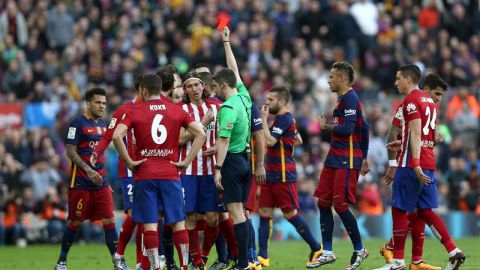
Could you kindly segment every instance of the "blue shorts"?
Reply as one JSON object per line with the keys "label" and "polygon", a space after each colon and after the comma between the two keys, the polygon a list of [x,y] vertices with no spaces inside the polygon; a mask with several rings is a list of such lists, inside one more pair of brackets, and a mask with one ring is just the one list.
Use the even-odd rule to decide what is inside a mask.
{"label": "blue shorts", "polygon": [[165,223],[170,224],[185,220],[184,199],[180,181],[176,180],[141,180],[135,182],[134,197],[132,211],[133,221],[146,224],[149,223],[158,223],[158,213],[164,211]]}
{"label": "blue shorts", "polygon": [[187,213],[192,212],[202,213],[209,212],[215,212],[219,211],[223,209],[223,204],[217,207],[217,192],[216,187],[214,183],[214,176],[212,175],[201,176],[189,175],[181,175],[181,183],[184,190],[185,202],[185,210]]}
{"label": "blue shorts", "polygon": [[133,177],[126,177],[128,178],[124,178],[120,179],[121,183],[122,183],[121,187],[122,191],[123,204],[125,212],[132,208],[133,200],[134,185],[134,181]]}
{"label": "blue shorts", "polygon": [[432,181],[429,185],[422,184],[417,178],[413,169],[409,168],[405,168],[397,168],[396,171],[393,183],[392,198],[392,206],[411,213],[415,209],[432,209],[438,207],[438,197],[435,178],[433,170],[423,170],[424,174],[430,177]]}

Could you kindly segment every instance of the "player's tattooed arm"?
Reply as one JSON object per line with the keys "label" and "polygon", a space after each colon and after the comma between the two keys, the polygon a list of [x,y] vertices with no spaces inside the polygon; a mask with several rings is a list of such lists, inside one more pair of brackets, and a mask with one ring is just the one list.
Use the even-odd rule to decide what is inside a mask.
{"label": "player's tattooed arm", "polygon": [[422,141],[421,138],[421,119],[414,119],[409,122],[410,138],[410,149],[412,154],[411,156],[412,158],[413,168],[417,176],[418,180],[424,184],[430,184],[431,180],[428,176],[424,174],[420,165],[420,158]]}
{"label": "player's tattooed arm", "polygon": [[72,144],[67,144],[66,146],[66,150],[67,156],[74,164],[86,172],[88,176],[92,182],[98,185],[101,185],[103,181],[102,177],[98,172],[93,169],[86,163],[81,159],[77,152],[77,146]]}

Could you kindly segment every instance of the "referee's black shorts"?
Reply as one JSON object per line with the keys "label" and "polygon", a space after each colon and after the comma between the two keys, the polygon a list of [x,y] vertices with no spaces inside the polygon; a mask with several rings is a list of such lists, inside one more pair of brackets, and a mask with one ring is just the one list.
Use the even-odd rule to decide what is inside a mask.
{"label": "referee's black shorts", "polygon": [[222,178],[221,182],[224,189],[223,194],[223,201],[225,205],[236,202],[240,203],[244,203],[248,196],[249,186],[250,188],[251,174],[250,167],[247,155],[246,153],[227,153],[224,163],[223,163],[221,172]]}

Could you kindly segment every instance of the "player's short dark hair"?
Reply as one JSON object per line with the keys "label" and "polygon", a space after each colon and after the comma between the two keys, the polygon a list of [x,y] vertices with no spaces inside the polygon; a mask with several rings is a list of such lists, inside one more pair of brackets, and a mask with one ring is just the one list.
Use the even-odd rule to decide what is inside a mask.
{"label": "player's short dark hair", "polygon": [[143,78],[143,76],[144,75],[140,74],[136,76],[134,82],[134,90],[137,92],[141,91],[140,90]]}
{"label": "player's short dark hair", "polygon": [[164,66],[157,71],[156,75],[160,77],[162,81],[162,90],[163,92],[167,92],[172,89],[173,89],[175,79],[173,73],[168,70]]}
{"label": "player's short dark hair", "polygon": [[211,73],[207,72],[200,72],[197,74],[199,74],[205,86],[206,85],[211,85],[213,81],[213,75]]}
{"label": "player's short dark hair", "polygon": [[275,93],[279,99],[283,100],[287,103],[289,102],[290,98],[290,93],[288,89],[284,86],[274,86],[268,91],[271,93]]}
{"label": "player's short dark hair", "polygon": [[351,84],[353,83],[354,79],[354,70],[353,66],[349,63],[345,61],[338,61],[340,62],[335,62],[332,67],[332,69],[336,69],[335,70],[343,73],[348,76],[349,82]]}
{"label": "player's short dark hair", "polygon": [[416,65],[412,64],[407,64],[409,65],[404,65],[399,67],[397,70],[404,78],[410,78],[414,84],[418,84],[421,78],[421,72],[420,68]]}
{"label": "player's short dark hair", "polygon": [[162,90],[162,81],[160,77],[154,74],[147,74],[143,76],[143,79],[141,84],[142,88],[146,89],[148,93],[149,96],[158,95],[159,95],[161,90]]}
{"label": "player's short dark hair", "polygon": [[211,72],[211,70],[209,66],[205,63],[201,63],[197,64],[194,68],[195,72],[198,68],[202,68],[203,67],[208,69],[210,74]]}
{"label": "player's short dark hair", "polygon": [[220,84],[221,83],[225,82],[229,87],[234,88],[236,84],[236,76],[234,72],[231,69],[227,68],[222,68],[213,75],[213,80]]}
{"label": "player's short dark hair", "polygon": [[[195,72],[196,71],[192,71],[185,74],[183,82],[185,87],[185,81],[186,83],[188,79],[194,78],[200,80],[200,81],[204,87],[204,85],[203,80],[199,73]],[[190,101],[189,97],[187,93],[184,94],[184,100],[182,100],[186,103],[190,103]],[[202,93],[202,100],[205,100],[208,96],[207,90],[206,92],[205,89]]]}
{"label": "player's short dark hair", "polygon": [[439,75],[434,73],[429,73],[424,79],[424,87],[428,87],[430,89],[434,89],[438,87],[439,87],[445,91],[447,91],[448,87],[448,85]]}
{"label": "player's short dark hair", "polygon": [[85,100],[88,102],[90,102],[93,98],[95,95],[106,96],[106,90],[103,88],[99,87],[95,87],[88,90],[85,95]]}

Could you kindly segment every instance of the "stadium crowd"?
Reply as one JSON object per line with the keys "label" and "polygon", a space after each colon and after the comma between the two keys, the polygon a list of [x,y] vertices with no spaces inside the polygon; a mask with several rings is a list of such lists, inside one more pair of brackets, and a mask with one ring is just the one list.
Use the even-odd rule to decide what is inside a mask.
{"label": "stadium crowd", "polygon": [[[302,212],[318,211],[312,196],[329,147],[328,134],[322,134],[316,117],[321,113],[332,112],[335,100],[327,84],[329,68],[333,62],[344,59],[354,64],[358,75],[354,86],[363,101],[365,114],[371,128],[369,159],[371,173],[360,179],[358,212],[377,216],[390,208],[390,187],[381,180],[389,163],[385,146],[387,132],[393,115],[392,110],[399,98],[394,88],[395,70],[401,64],[416,63],[425,74],[437,72],[449,83],[449,89],[441,104],[441,112],[437,123],[444,135],[444,140],[436,149],[441,211],[453,210],[480,213],[479,190],[480,90],[480,9],[478,1],[429,0],[421,1],[386,1],[270,0],[204,1],[182,0],[175,1],[123,0],[85,1],[9,0],[2,1],[0,16],[0,106],[17,103],[28,104],[58,104],[53,122],[47,125],[22,126],[16,129],[1,122],[0,130],[0,244],[15,242],[26,237],[56,242],[60,239],[66,220],[66,178],[69,174],[69,163],[66,157],[64,140],[68,124],[74,116],[82,112],[83,95],[90,86],[101,84],[107,89],[107,106],[110,113],[129,97],[136,75],[171,63],[183,74],[199,63],[205,63],[215,69],[224,63],[225,55],[216,26],[220,19],[228,17],[233,34],[231,41],[243,79],[258,106],[264,102],[265,92],[273,85],[287,85],[292,89],[292,107],[304,144],[296,148],[299,196]],[[89,223],[82,233],[82,238],[88,240],[98,229]],[[114,169],[109,171],[110,178],[116,178]],[[117,159],[110,153],[109,163]]]}

